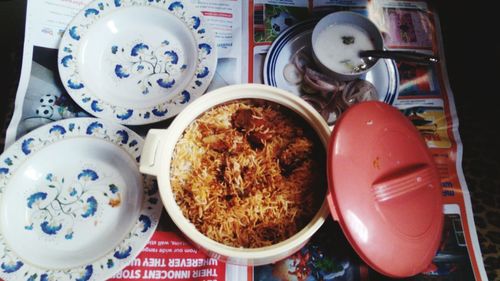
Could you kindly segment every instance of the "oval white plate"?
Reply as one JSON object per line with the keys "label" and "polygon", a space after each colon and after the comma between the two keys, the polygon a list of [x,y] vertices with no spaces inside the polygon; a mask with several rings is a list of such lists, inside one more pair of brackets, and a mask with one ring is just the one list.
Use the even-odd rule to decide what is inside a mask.
{"label": "oval white plate", "polygon": [[201,13],[186,1],[114,0],[98,0],[89,4],[72,20],[62,38],[58,54],[59,73],[64,86],[72,98],[85,110],[95,116],[125,124],[134,125],[153,123],[175,116],[190,101],[203,94],[209,85],[215,71],[217,61],[215,40]]}
{"label": "oval white plate", "polygon": [[139,254],[154,232],[158,223],[162,208],[156,185],[150,177],[144,177],[139,173],[138,166],[143,141],[139,135],[123,126],[95,118],[74,118],[51,123],[35,130],[18,140],[0,156],[0,254],[0,277],[7,280],[103,280],[110,277],[124,267]]}
{"label": "oval white plate", "polygon": [[[283,75],[284,68],[288,64],[295,53],[302,49],[307,52],[311,53],[311,38],[312,32],[317,20],[311,20],[299,23],[285,30],[272,44],[266,56],[264,66],[264,83],[273,86],[283,89],[300,96],[301,95],[300,84],[293,84],[287,81]],[[399,79],[396,64],[391,60],[383,60],[382,63],[376,64],[372,70],[367,73],[361,78],[371,82],[375,87],[379,96],[379,100],[389,104],[393,103],[398,94]]]}

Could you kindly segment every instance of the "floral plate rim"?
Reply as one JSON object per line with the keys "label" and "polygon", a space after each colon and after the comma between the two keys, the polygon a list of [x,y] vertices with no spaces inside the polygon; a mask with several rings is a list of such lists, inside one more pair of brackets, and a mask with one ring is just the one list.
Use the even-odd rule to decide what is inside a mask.
{"label": "floral plate rim", "polygon": [[[217,63],[217,51],[214,35],[201,12],[186,0],[94,0],[81,10],[72,20],[63,35],[58,49],[58,66],[61,82],[69,94],[79,106],[94,116],[127,125],[140,125],[149,124],[165,120],[178,114],[185,106],[205,92],[214,76]],[[91,91],[81,76],[77,61],[80,44],[90,27],[104,17],[118,10],[133,6],[160,8],[167,15],[173,16],[180,20],[189,29],[195,43],[195,48],[198,54],[194,76],[186,78],[188,81],[187,86],[175,93],[171,93],[160,102],[152,106],[145,107],[121,106],[102,99],[102,94]],[[126,74],[122,73],[122,69],[115,69],[116,75],[121,78]],[[168,83],[157,82],[165,87],[171,87]],[[136,46],[139,50],[145,46]]]}
{"label": "floral plate rim", "polygon": [[[138,217],[119,243],[110,251],[92,261],[80,266],[57,269],[49,269],[33,265],[18,256],[7,243],[4,237],[4,231],[0,230],[0,278],[7,280],[76,280],[80,281],[91,280],[102,280],[111,277],[122,269],[140,253],[154,233],[159,222],[162,209],[162,204],[160,199],[157,185],[153,178],[149,176],[141,175],[143,181],[142,200]],[[0,155],[0,202],[4,201],[4,195],[10,179],[15,172],[28,161],[34,154],[48,146],[64,140],[75,138],[90,137],[106,141],[118,147],[129,155],[137,165],[137,170],[144,141],[138,134],[122,125],[98,118],[84,117],[61,120],[47,124],[32,131],[19,139]],[[28,200],[28,206],[41,198],[35,198],[31,196]],[[96,177],[89,171],[84,171],[85,175],[81,174],[77,176]]]}

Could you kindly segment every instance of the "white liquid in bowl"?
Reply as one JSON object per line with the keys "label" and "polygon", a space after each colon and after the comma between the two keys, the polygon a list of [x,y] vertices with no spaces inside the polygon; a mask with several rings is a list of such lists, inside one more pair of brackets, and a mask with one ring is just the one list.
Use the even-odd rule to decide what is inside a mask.
{"label": "white liquid in bowl", "polygon": [[351,24],[338,23],[327,27],[319,33],[316,42],[314,42],[314,49],[316,57],[328,68],[336,72],[344,74],[349,74],[359,72],[359,66],[365,64],[361,57],[357,54],[362,50],[374,50],[374,44],[371,40],[367,32],[356,26]]}

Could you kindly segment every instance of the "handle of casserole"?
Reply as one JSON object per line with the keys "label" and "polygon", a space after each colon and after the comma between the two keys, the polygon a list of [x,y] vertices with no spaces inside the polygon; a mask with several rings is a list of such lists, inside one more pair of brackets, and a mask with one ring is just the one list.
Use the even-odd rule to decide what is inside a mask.
{"label": "handle of casserole", "polygon": [[142,150],[140,162],[140,172],[156,176],[158,175],[159,163],[157,155],[161,140],[162,136],[165,134],[166,130],[160,129],[150,129],[147,134],[144,145]]}

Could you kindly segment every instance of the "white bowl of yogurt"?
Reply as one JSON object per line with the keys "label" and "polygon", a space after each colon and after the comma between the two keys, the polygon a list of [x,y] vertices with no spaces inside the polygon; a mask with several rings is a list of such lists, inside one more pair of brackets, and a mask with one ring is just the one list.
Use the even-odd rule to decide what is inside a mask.
{"label": "white bowl of yogurt", "polygon": [[315,26],[312,35],[312,41],[313,57],[317,65],[326,73],[331,75],[340,80],[352,80],[358,78],[370,70],[379,60],[366,60],[359,56],[359,52],[363,50],[379,50],[383,49],[383,38],[379,30],[375,24],[365,16],[352,12],[343,11],[332,13],[322,18]]}

